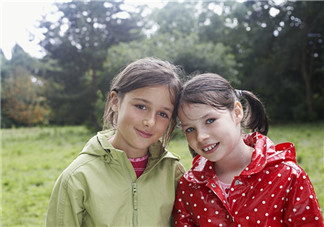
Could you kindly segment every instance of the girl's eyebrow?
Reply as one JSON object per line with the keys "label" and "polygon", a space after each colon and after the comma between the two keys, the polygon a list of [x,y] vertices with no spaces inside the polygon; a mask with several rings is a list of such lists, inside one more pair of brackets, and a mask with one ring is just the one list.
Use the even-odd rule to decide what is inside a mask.
{"label": "girl's eyebrow", "polygon": [[[208,113],[204,115],[203,116],[196,119],[192,119],[194,120],[198,120],[202,119],[209,118],[210,113]],[[185,127],[189,125],[187,124],[181,124],[183,123],[179,124],[183,127]],[[190,118],[190,120],[191,120],[191,119]]]}
{"label": "girl's eyebrow", "polygon": [[[141,101],[148,104],[152,104],[153,103],[143,98],[134,98],[134,100],[139,101]],[[163,110],[164,108],[164,110],[169,112],[172,113],[173,112],[172,109],[171,109],[167,107],[162,107]]]}

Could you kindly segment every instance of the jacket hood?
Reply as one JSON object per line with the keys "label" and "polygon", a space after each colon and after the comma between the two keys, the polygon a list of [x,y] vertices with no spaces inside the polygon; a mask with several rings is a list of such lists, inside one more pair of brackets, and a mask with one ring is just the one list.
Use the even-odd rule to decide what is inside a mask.
{"label": "jacket hood", "polygon": [[[114,148],[109,141],[109,140],[114,134],[115,133],[113,129],[109,129],[111,130],[106,130],[98,132],[96,136],[92,137],[88,142],[83,149],[80,154],[86,154],[96,156],[104,156],[106,157],[108,153],[114,160],[114,158],[118,158],[121,156],[126,156],[126,153],[124,151]],[[163,148],[162,143],[159,141],[150,146],[149,148],[150,158],[155,159],[159,159],[161,156],[169,158],[173,158],[177,160],[181,160],[180,159],[177,155],[172,154],[165,149]]]}
{"label": "jacket hood", "polygon": [[[252,155],[252,159],[250,164],[242,171],[241,175],[251,175],[259,172],[263,170],[266,165],[270,165],[284,161],[291,161],[296,163],[296,159],[295,148],[292,143],[282,143],[275,146],[273,142],[267,137],[257,132],[253,132],[255,133],[248,134],[243,137],[244,142],[255,149]],[[195,182],[199,181],[207,183],[208,179],[215,176],[214,167],[212,162],[201,156],[197,155],[193,161],[193,166],[188,174],[193,176],[188,178],[195,178]]]}
{"label": "jacket hood", "polygon": [[110,143],[109,142],[109,138],[113,135],[113,131],[112,130],[108,130],[106,131],[102,131],[97,133],[97,135],[92,137],[85,146],[81,152],[80,155],[82,154],[86,154],[96,156],[102,156],[107,155],[110,149],[114,149]]}

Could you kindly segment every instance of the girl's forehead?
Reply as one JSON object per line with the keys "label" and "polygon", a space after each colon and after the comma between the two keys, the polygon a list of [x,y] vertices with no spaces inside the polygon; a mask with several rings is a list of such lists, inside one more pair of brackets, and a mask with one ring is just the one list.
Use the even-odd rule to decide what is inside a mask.
{"label": "girl's forehead", "polygon": [[163,93],[170,96],[168,87],[165,85],[156,85],[154,86],[149,86],[138,88],[128,92],[134,95],[143,95],[148,96],[153,95],[151,94],[157,95],[161,93]]}
{"label": "girl's forehead", "polygon": [[129,92],[125,94],[125,95],[124,99],[129,100],[139,100],[156,105],[160,105],[173,110],[174,106],[172,102],[171,95],[167,86],[163,85],[158,85],[160,86],[154,86],[139,88]]}
{"label": "girl's forehead", "polygon": [[192,103],[182,103],[178,111],[179,119],[182,121],[187,120],[191,121],[192,120],[196,120],[203,119],[207,117],[226,113],[229,110],[223,109],[218,109],[212,106],[206,104]]}
{"label": "girl's forehead", "polygon": [[179,111],[191,110],[198,109],[202,107],[207,106],[206,104],[197,103],[193,103],[183,102],[185,103],[181,103]]}
{"label": "girl's forehead", "polygon": [[209,109],[207,105],[203,104],[189,103],[182,103],[180,107],[178,112],[179,118],[182,121],[189,121],[201,119],[202,117],[206,112]]}

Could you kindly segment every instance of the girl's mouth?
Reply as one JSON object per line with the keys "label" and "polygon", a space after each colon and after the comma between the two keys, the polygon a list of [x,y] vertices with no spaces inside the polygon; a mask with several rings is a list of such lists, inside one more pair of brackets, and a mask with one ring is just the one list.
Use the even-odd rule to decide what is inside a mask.
{"label": "girl's mouth", "polygon": [[150,133],[149,133],[136,129],[136,130],[140,136],[145,138],[149,138],[153,135]]}
{"label": "girl's mouth", "polygon": [[201,150],[205,153],[211,153],[215,150],[216,150],[219,144],[219,142],[214,144],[213,144],[206,147]]}

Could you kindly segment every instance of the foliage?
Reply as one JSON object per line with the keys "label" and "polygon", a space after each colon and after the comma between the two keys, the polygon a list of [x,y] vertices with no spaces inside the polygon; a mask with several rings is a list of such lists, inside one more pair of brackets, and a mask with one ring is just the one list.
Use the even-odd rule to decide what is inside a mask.
{"label": "foliage", "polygon": [[[223,16],[229,27],[224,29],[213,29],[218,21],[214,14],[204,18],[205,22],[208,18],[212,22],[203,28],[202,36],[208,40],[224,40],[225,45],[230,45],[240,66],[238,70],[243,83],[243,88],[253,90],[262,97],[269,108],[269,115],[274,119],[287,120],[291,119],[298,120],[313,120],[321,117],[317,114],[324,109],[317,104],[323,100],[323,50],[324,46],[323,39],[323,14],[319,13],[324,9],[322,2],[289,1],[278,4],[273,1],[249,1],[242,3],[225,2],[223,7],[224,11]],[[212,2],[205,5],[207,9]],[[212,33],[207,31],[217,31]]]}
{"label": "foliage", "polygon": [[48,107],[46,98],[45,97],[46,81],[32,74],[32,71],[36,70],[37,60],[30,57],[23,50],[20,46],[16,45],[13,50],[12,59],[5,62],[5,70],[1,74],[2,89],[1,90],[1,127],[21,126],[22,125],[28,126],[48,124],[50,111]]}
{"label": "foliage", "polygon": [[[203,43],[199,42],[198,37],[194,34],[187,36],[178,35],[178,38],[172,41],[169,41],[170,36],[163,34],[156,34],[149,38],[127,43],[120,43],[120,44],[110,48],[107,58],[104,65],[104,71],[98,86],[100,90],[101,98],[108,94],[111,80],[116,75],[128,64],[133,61],[140,58],[152,56],[166,60],[180,66],[184,72],[180,75],[184,81],[189,78],[185,75],[201,72],[213,72],[215,71],[229,75],[228,79],[237,84],[239,83],[237,76],[237,72],[234,68],[236,63],[234,56],[230,54],[228,49],[220,43],[214,45],[211,43]],[[102,113],[98,114],[104,107],[103,98],[97,100],[95,109],[98,123],[102,118]],[[97,104],[103,104],[102,106]]]}
{"label": "foliage", "polygon": [[87,121],[85,124],[88,129],[93,132],[99,131],[103,129],[103,118],[106,102],[106,98],[100,90],[98,90],[97,93],[97,97],[98,97],[94,106],[94,114],[96,121],[95,128],[91,122]]}
{"label": "foliage", "polygon": [[179,34],[176,40],[170,41],[168,35],[162,34],[157,34],[149,38],[128,43],[123,43],[110,49],[105,65],[106,72],[105,75],[109,74],[111,80],[111,73],[117,71],[130,62],[139,58],[152,56],[167,60],[175,64],[180,66],[189,74],[196,72],[200,72],[215,71],[222,72],[227,75],[231,75],[233,80],[236,80],[237,71],[235,69],[235,57],[230,52],[228,48],[221,43],[215,45],[209,42],[202,43],[194,33],[188,36],[182,36]]}
{"label": "foliage", "polygon": [[182,66],[187,74],[209,72],[215,72],[223,75],[233,81],[239,83],[237,78],[236,63],[235,57],[231,53],[231,49],[223,44],[223,42],[212,42],[209,40],[205,40],[200,37],[199,29],[201,27],[199,14],[197,15],[196,11],[199,12],[200,8],[194,1],[185,1],[183,2],[170,2],[163,8],[152,13],[151,17],[157,26],[158,27],[155,33],[151,37],[147,38],[157,44],[155,48],[165,53],[164,55],[174,63]]}
{"label": "foliage", "polygon": [[[110,50],[105,65],[111,69],[113,64],[118,70],[132,60],[145,56],[154,56],[169,60],[174,63],[182,66],[187,74],[202,72],[215,72],[229,79],[235,87],[250,90],[260,96],[266,106],[270,118],[274,121],[301,120],[311,120],[323,118],[320,114],[324,107],[320,104],[324,102],[323,77],[323,67],[320,63],[323,59],[323,49],[322,30],[321,13],[316,13],[316,17],[311,17],[311,12],[317,12],[324,4],[318,3],[307,3],[287,2],[279,5],[272,1],[250,1],[243,3],[201,1],[197,3],[189,1],[168,3],[165,7],[152,13],[151,18],[155,32],[145,39],[139,42],[120,45]],[[107,85],[114,74],[107,74],[104,85]],[[295,48],[304,42],[308,43],[306,48]],[[223,8],[222,13],[216,12],[217,5]],[[277,10],[278,14],[270,13]],[[305,61],[300,58],[304,55]],[[102,92],[108,89],[101,88]]]}
{"label": "foliage", "polygon": [[[57,3],[58,11],[62,14],[57,23],[53,23],[45,19],[41,22],[41,28],[43,28],[45,37],[41,44],[47,52],[49,58],[56,60],[58,70],[49,73],[54,76],[50,79],[57,85],[58,89],[53,88],[51,94],[56,93],[59,97],[52,95],[49,96],[51,106],[54,113],[54,122],[62,124],[79,124],[89,120],[96,128],[96,120],[93,115],[94,104],[97,99],[97,92],[98,80],[107,51],[110,47],[122,41],[126,42],[138,38],[140,34],[140,28],[137,23],[139,16],[139,12],[129,12],[122,9],[123,1],[115,1],[106,2],[102,1],[74,1],[63,3]],[[76,115],[71,117],[71,113],[75,113]]]}
{"label": "foliage", "polygon": [[[122,68],[135,59],[152,56],[167,60],[182,67],[186,75],[182,75],[184,80],[197,73],[210,72],[218,73],[231,81],[235,88],[253,91],[265,104],[268,114],[273,122],[292,121],[310,121],[323,119],[324,103],[324,70],[323,13],[324,3],[316,1],[253,1],[173,1],[165,2],[164,7],[152,10],[150,14],[145,15],[147,8],[140,6],[130,7],[122,0],[112,1],[73,1],[56,4],[59,21],[53,22],[46,17],[40,22],[40,27],[44,33],[44,39],[40,42],[46,51],[46,56],[39,60],[32,58],[17,45],[13,50],[13,58],[8,61],[0,52],[1,64],[1,81],[3,85],[17,68],[23,68],[40,80],[45,80],[47,85],[41,96],[45,98],[50,111],[49,124],[72,125],[86,124],[94,130],[100,130],[103,107],[111,80]],[[20,124],[1,112],[2,125]]]}
{"label": "foliage", "polygon": [[29,56],[22,48],[22,47],[17,44],[13,47],[12,52],[12,58],[7,62],[6,63],[8,64],[8,68],[12,70],[17,66],[25,68],[25,69],[34,74],[36,73],[37,69],[37,61],[36,59]]}
{"label": "foliage", "polygon": [[173,2],[167,4],[164,8],[154,11],[150,17],[153,22],[153,26],[157,26],[157,30],[149,36],[132,42],[124,43],[111,47],[108,52],[106,60],[104,64],[104,71],[99,83],[99,87],[102,94],[107,94],[111,80],[119,72],[129,63],[137,59],[145,57],[157,57],[171,62],[176,65],[179,65],[184,71],[186,75],[180,75],[184,80],[188,79],[186,74],[194,74],[200,72],[215,72],[222,73],[235,83],[240,84],[237,78],[236,63],[234,55],[232,55],[230,49],[221,43],[214,44],[211,42],[202,42],[199,38],[192,25],[198,24],[197,19],[192,12],[195,8],[195,4],[186,2],[180,3]]}
{"label": "foliage", "polygon": [[196,32],[198,23],[194,13],[193,13],[196,9],[196,4],[190,1],[183,1],[182,3],[174,1],[170,1],[161,9],[153,11],[153,12],[150,16],[151,20],[153,21],[157,28],[156,33],[161,34],[167,34],[170,40],[177,38],[181,34],[182,36],[186,36]]}
{"label": "foliage", "polygon": [[[2,211],[1,226],[45,226],[45,217],[49,200],[55,181],[61,172],[75,159],[86,143],[94,134],[84,127],[76,126],[67,126],[63,127],[46,127],[42,128],[38,127],[31,128],[1,129],[2,139],[2,167],[1,178],[2,194],[1,201]],[[270,127],[269,137],[276,143],[287,141],[293,142],[296,146],[297,160],[300,165],[308,174],[312,182],[319,200],[320,206],[324,208],[324,193],[322,189],[324,186],[324,173],[322,148],[323,150],[324,123],[320,122],[316,124],[277,125]],[[188,151],[187,143],[182,134],[172,140],[168,148],[168,150],[182,157],[181,161],[187,170],[190,168],[192,159]]]}
{"label": "foliage", "polygon": [[30,75],[26,69],[22,68],[16,68],[12,73],[10,79],[7,79],[3,85],[2,96],[2,110],[7,117],[13,120],[16,124],[20,125],[24,125],[31,126],[39,124],[45,124],[48,122],[49,112],[46,102],[46,98],[42,96],[44,86],[43,82],[36,77]]}

